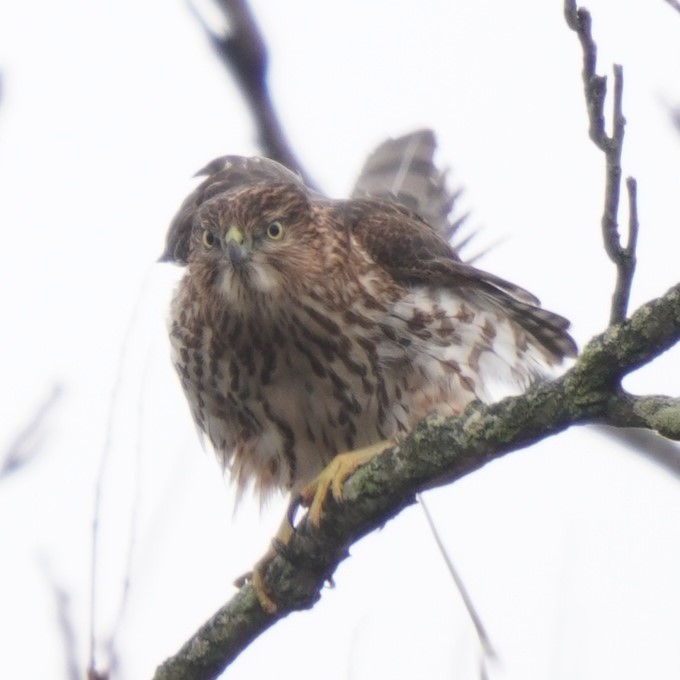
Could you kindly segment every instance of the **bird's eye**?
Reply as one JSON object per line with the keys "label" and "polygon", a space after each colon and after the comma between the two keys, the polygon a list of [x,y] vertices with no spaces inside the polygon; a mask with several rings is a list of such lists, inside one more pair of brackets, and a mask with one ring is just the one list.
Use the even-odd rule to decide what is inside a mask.
{"label": "bird's eye", "polygon": [[283,227],[281,223],[277,221],[268,224],[266,232],[268,237],[272,240],[279,240],[283,237],[284,231]]}
{"label": "bird's eye", "polygon": [[203,243],[206,248],[210,249],[214,246],[215,242],[215,237],[213,233],[208,230],[204,230],[202,238]]}

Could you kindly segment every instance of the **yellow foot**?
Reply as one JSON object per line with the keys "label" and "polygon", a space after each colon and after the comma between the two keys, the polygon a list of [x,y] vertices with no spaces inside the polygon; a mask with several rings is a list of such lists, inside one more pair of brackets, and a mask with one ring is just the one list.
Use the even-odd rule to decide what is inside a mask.
{"label": "yellow foot", "polygon": [[262,577],[263,570],[266,565],[273,557],[273,555],[266,557],[267,561],[266,563],[259,561],[252,573],[251,584],[254,590],[259,603],[262,610],[268,614],[274,614],[277,610],[278,607],[276,603],[267,591],[264,584]]}
{"label": "yellow foot", "polygon": [[335,457],[319,475],[318,477],[304,487],[300,495],[300,503],[304,506],[309,506],[308,517],[310,522],[315,526],[319,525],[322,514],[322,507],[330,489],[335,500],[340,501],[342,497],[342,491],[345,481],[355,470],[368,462],[394,444],[391,440],[384,440],[370,446],[353,451],[340,454]]}
{"label": "yellow foot", "polygon": [[278,551],[288,543],[294,530],[286,515],[281,523],[272,544],[264,556],[257,563],[252,572],[248,572],[237,579],[234,583],[239,588],[250,582],[254,590],[259,603],[263,611],[269,614],[274,614],[278,608],[276,603],[268,592],[264,583],[263,574],[271,560],[277,555]]}

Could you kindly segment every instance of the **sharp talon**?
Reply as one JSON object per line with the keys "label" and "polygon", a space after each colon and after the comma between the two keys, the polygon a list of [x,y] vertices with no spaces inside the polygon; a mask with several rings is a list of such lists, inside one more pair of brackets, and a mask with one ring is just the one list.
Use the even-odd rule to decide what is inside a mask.
{"label": "sharp talon", "polygon": [[277,605],[267,592],[262,577],[262,572],[273,556],[269,551],[266,556],[258,562],[253,571],[246,572],[234,581],[234,585],[239,589],[250,583],[254,590],[256,596],[261,607],[266,613],[271,614],[275,613],[277,609]]}
{"label": "sharp talon", "polygon": [[251,584],[254,590],[256,596],[263,611],[268,614],[274,614],[277,610],[277,605],[266,591],[262,577],[261,570],[265,565],[258,564],[252,574]]}
{"label": "sharp talon", "polygon": [[286,514],[269,548],[264,556],[257,563],[252,571],[248,572],[237,578],[234,582],[235,587],[241,588],[248,583],[252,585],[261,607],[267,614],[272,614],[277,611],[277,607],[276,603],[269,594],[266,589],[263,580],[262,575],[264,571],[273,558],[279,554],[285,556],[286,547],[294,531],[294,529],[289,519],[288,514]]}
{"label": "sharp talon", "polygon": [[319,475],[301,490],[299,504],[308,507],[308,520],[313,526],[318,527],[322,516],[322,508],[330,491],[334,500],[339,503],[342,499],[344,482],[357,469],[393,445],[393,441],[385,440],[358,450],[337,455]]}

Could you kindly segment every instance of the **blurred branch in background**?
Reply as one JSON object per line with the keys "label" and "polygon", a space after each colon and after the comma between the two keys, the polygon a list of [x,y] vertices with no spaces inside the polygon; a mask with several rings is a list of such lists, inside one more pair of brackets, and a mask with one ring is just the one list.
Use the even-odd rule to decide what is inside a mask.
{"label": "blurred branch in background", "polygon": [[259,135],[259,139],[264,155],[301,174],[306,184],[312,188],[316,188],[314,182],[305,171],[288,143],[272,101],[267,82],[268,52],[264,40],[248,3],[243,0],[216,0],[216,4],[224,14],[228,28],[220,35],[211,29],[191,2],[190,8],[203,28],[217,54],[225,66],[232,72],[239,84],[256,122]]}
{"label": "blurred branch in background", "polygon": [[6,477],[22,468],[35,459],[41,448],[44,433],[42,428],[47,417],[60,397],[63,391],[61,385],[55,384],[48,395],[34,413],[30,420],[20,431],[7,449],[0,464],[0,479]]}
{"label": "blurred branch in background", "polygon": [[665,0],[665,2],[678,12],[680,12],[680,2],[677,0]]}
{"label": "blurred branch in background", "polygon": [[678,133],[680,133],[680,106],[673,106],[669,105],[667,108],[671,119],[671,121],[675,128]]}
{"label": "blurred branch in background", "polygon": [[72,613],[70,609],[71,599],[68,593],[57,580],[46,558],[42,557],[39,561],[45,581],[53,596],[56,611],[57,623],[57,629],[60,635],[64,654],[65,668],[64,677],[70,680],[79,680],[83,677],[79,666],[78,659],[75,626],[74,626]]}

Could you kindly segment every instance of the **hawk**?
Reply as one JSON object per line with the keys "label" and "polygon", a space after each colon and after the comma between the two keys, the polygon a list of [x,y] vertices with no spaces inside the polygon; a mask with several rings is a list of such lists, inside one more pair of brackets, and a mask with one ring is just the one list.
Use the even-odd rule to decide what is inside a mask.
{"label": "hawk", "polygon": [[[313,498],[313,520],[318,521],[328,484],[340,496],[342,477],[367,458],[403,436],[427,414],[457,415],[473,400],[491,401],[499,384],[520,392],[577,351],[565,318],[541,308],[538,299],[520,287],[462,261],[448,241],[452,198],[443,187],[443,175],[433,167],[434,136],[427,130],[394,141],[371,156],[351,199],[334,201],[310,190],[297,175],[270,159],[227,156],[215,160],[199,173],[207,177],[185,200],[170,227],[163,258],[187,268],[171,306],[170,336],[175,366],[195,420],[242,491],[251,485],[265,495],[278,488]],[[343,452],[364,452],[319,484],[313,481]]]}

